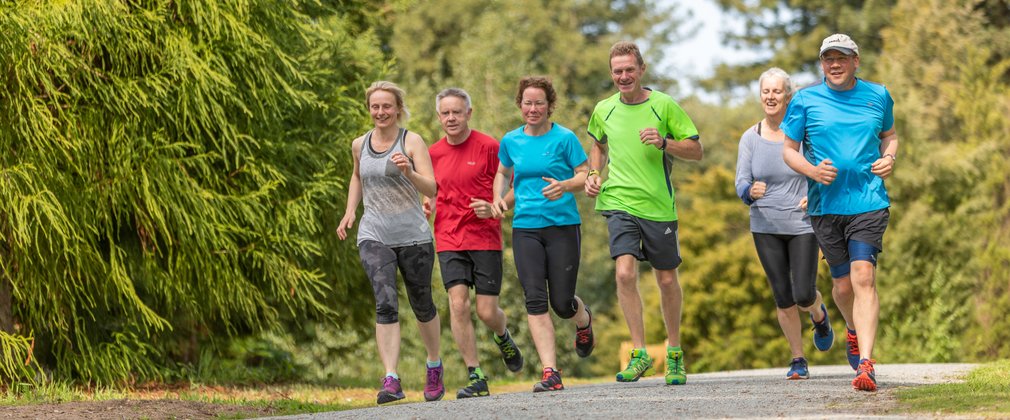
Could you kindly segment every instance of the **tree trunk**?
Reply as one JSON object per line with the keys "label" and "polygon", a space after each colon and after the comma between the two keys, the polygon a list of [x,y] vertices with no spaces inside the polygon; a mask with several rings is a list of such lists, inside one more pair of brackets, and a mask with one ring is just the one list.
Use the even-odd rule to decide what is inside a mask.
{"label": "tree trunk", "polygon": [[5,276],[0,273],[0,330],[9,334],[14,334],[14,328],[13,315],[12,313],[13,289],[10,280]]}

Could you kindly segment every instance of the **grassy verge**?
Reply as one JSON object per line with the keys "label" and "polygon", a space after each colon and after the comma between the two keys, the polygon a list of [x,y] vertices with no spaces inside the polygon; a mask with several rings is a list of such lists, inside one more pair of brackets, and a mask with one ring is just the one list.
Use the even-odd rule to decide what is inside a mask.
{"label": "grassy verge", "polygon": [[[72,416],[75,409],[83,412],[95,409],[94,405],[115,400],[125,400],[162,403],[157,406],[168,410],[191,403],[201,403],[201,412],[210,412],[213,417],[224,418],[243,418],[267,415],[286,415],[375,407],[375,389],[365,388],[344,388],[309,385],[267,385],[254,387],[214,386],[194,384],[169,386],[157,386],[127,390],[103,389],[89,389],[61,383],[53,383],[37,387],[19,386],[9,387],[0,393],[0,406],[12,407],[53,404],[59,404],[66,414]],[[494,380],[490,385],[493,395],[517,392],[531,392],[534,379]],[[566,385],[577,385],[600,382],[610,378],[565,378]],[[409,388],[404,390],[408,397],[402,402],[423,402],[422,390]],[[133,411],[107,411],[111,417],[136,417],[137,413]],[[447,388],[445,400],[455,399],[455,388]],[[116,409],[106,405],[101,407],[103,411]],[[38,413],[33,411],[23,413],[30,416]],[[132,410],[128,407],[122,410]]]}
{"label": "grassy verge", "polygon": [[935,385],[899,390],[898,395],[899,400],[906,409],[913,412],[926,412],[938,414],[967,414],[988,417],[1007,417],[1010,413],[1010,359],[982,365],[970,372],[964,383],[952,383]]}

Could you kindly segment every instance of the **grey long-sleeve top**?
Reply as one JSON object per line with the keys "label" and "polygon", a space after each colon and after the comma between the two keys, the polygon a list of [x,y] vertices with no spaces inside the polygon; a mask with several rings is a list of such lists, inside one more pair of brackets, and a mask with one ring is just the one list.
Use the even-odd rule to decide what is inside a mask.
{"label": "grey long-sleeve top", "polygon": [[[746,131],[740,139],[735,182],[736,193],[750,208],[751,231],[757,233],[797,235],[812,232],[808,216],[799,206],[800,201],[807,195],[807,179],[787,166],[782,158],[784,143],[767,140],[760,135],[761,124],[759,123]],[[750,197],[751,186],[757,181],[766,182],[766,191],[763,197],[755,200]]]}

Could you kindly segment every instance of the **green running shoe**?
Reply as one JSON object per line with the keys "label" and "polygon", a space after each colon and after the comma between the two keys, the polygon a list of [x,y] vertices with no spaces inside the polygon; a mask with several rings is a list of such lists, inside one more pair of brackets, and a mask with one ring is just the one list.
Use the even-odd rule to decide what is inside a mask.
{"label": "green running shoe", "polygon": [[667,385],[685,385],[687,380],[684,359],[684,354],[683,350],[677,351],[668,348],[666,361],[667,365],[665,380]]}
{"label": "green running shoe", "polygon": [[487,383],[486,378],[480,368],[476,368],[474,372],[469,375],[469,379],[466,386],[458,390],[457,395],[457,399],[469,398],[486,396],[490,395]]}
{"label": "green running shoe", "polygon": [[644,349],[633,349],[631,352],[631,358],[626,368],[615,375],[618,382],[635,382],[652,370],[653,360]]}

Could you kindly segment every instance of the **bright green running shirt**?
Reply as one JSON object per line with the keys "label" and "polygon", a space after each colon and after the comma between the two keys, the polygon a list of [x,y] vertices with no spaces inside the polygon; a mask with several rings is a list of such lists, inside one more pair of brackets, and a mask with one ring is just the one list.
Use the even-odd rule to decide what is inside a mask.
{"label": "bright green running shirt", "polygon": [[620,92],[598,103],[590,119],[587,132],[598,142],[607,144],[609,148],[609,175],[602,185],[595,207],[597,211],[612,210],[624,211],[637,217],[654,221],[677,221],[674,190],[670,178],[673,161],[672,157],[651,145],[640,142],[639,131],[652,126],[669,141],[682,141],[688,139],[698,139],[698,132],[693,122],[677,103],[667,94],[653,90],[648,99],[642,103],[630,105],[621,103]]}

